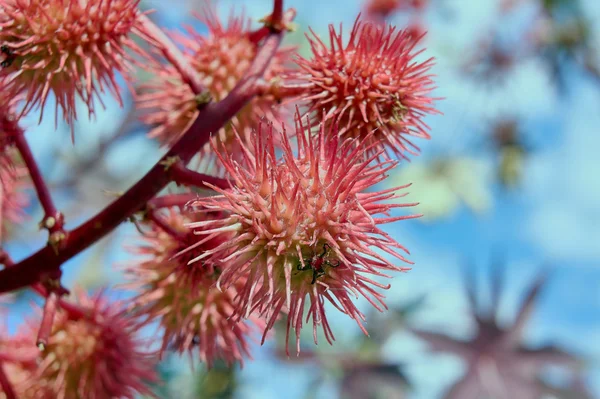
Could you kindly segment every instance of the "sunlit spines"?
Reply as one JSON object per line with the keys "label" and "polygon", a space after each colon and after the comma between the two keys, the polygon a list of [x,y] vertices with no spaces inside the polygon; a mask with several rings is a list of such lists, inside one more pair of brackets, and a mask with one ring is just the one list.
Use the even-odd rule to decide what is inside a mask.
{"label": "sunlit spines", "polygon": [[[424,121],[425,115],[439,112],[432,106],[435,99],[430,96],[434,84],[429,71],[433,64],[433,58],[423,61],[418,60],[423,50],[414,50],[418,42],[409,31],[398,30],[394,27],[357,20],[351,30],[348,42],[344,45],[341,28],[337,31],[332,24],[329,28],[329,43],[325,43],[313,32],[308,38],[312,52],[312,59],[296,58],[301,71],[294,76],[300,84],[306,84],[307,88],[299,93],[298,99],[308,104],[313,126],[321,123],[321,113],[325,111],[327,124],[340,126],[334,132],[341,138],[357,138],[366,145],[376,144],[371,151],[365,153],[365,158],[382,149],[388,157],[392,155],[403,157],[418,153],[419,149],[412,141],[412,137],[430,139],[429,128]],[[362,140],[372,133],[369,140]]]}
{"label": "sunlit spines", "polygon": [[[74,316],[67,311],[60,309],[57,313],[47,342],[41,349],[36,370],[28,382],[22,397],[27,398],[71,398],[75,397],[98,398],[116,397],[133,399],[138,394],[151,394],[150,384],[156,382],[157,378],[154,368],[158,358],[139,337],[133,318],[124,312],[120,304],[108,302],[103,293],[91,296],[78,292],[78,306],[85,310],[85,315]],[[38,326],[37,322],[30,325],[30,347],[36,348],[35,343]]]}
{"label": "sunlit spines", "polygon": [[50,91],[55,95],[57,104],[56,119],[60,108],[67,123],[72,126],[77,117],[76,100],[83,100],[92,116],[102,93],[108,91],[121,103],[121,94],[116,75],[120,73],[129,78],[134,60],[131,51],[145,56],[144,50],[133,40],[132,34],[149,40],[140,21],[139,0],[101,0],[93,2],[86,2],[63,0],[5,0],[0,5],[0,45],[9,58],[0,72],[7,80],[6,95],[12,96],[24,92],[25,96],[22,115],[39,106],[41,119]]}
{"label": "sunlit spines", "polygon": [[[387,288],[368,276],[385,276],[386,271],[405,271],[407,267],[397,266],[375,251],[383,251],[400,261],[411,263],[399,253],[408,251],[380,229],[377,225],[416,216],[388,217],[393,208],[414,204],[392,204],[380,201],[398,198],[389,191],[369,193],[361,193],[384,178],[393,163],[377,161],[379,153],[375,153],[366,159],[364,143],[358,146],[349,140],[339,144],[337,135],[328,130],[330,126],[321,125],[316,135],[309,135],[308,126],[296,115],[296,136],[299,150],[294,154],[286,131],[278,132],[273,125],[262,126],[256,133],[251,148],[246,147],[244,160],[241,164],[230,156],[220,156],[223,167],[231,176],[232,186],[228,189],[213,188],[221,195],[199,199],[192,204],[224,213],[224,218],[189,223],[199,236],[221,232],[232,236],[226,242],[191,261],[212,260],[219,263],[223,270],[217,285],[224,290],[243,277],[245,284],[240,290],[236,313],[240,317],[247,317],[254,312],[266,316],[268,332],[281,311],[287,312],[287,325],[300,333],[304,302],[311,302],[309,318],[312,317],[315,334],[318,326],[323,328],[330,343],[334,340],[322,306],[325,299],[355,320],[364,331],[362,314],[357,310],[350,296],[362,296],[379,309],[384,309],[383,297],[376,288]],[[275,158],[274,141],[282,142],[283,158]],[[384,218],[374,218],[378,214],[384,214]]]}

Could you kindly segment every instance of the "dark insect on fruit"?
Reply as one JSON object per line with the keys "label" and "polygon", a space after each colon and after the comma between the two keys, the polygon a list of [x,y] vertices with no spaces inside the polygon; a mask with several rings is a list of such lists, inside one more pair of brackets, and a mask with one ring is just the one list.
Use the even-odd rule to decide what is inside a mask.
{"label": "dark insect on fruit", "polygon": [[311,270],[312,268],[313,274],[311,284],[315,283],[317,279],[325,274],[324,266],[333,267],[339,267],[339,260],[332,261],[325,259],[330,247],[326,242],[323,246],[323,253],[314,255],[312,258],[306,258],[304,261],[304,266],[299,262],[297,266],[297,270],[302,271]]}
{"label": "dark insect on fruit", "polygon": [[5,45],[1,45],[3,46],[0,46],[0,53],[2,54],[3,58],[3,59],[0,63],[0,67],[5,68],[9,67],[14,61],[16,57],[12,49]]}

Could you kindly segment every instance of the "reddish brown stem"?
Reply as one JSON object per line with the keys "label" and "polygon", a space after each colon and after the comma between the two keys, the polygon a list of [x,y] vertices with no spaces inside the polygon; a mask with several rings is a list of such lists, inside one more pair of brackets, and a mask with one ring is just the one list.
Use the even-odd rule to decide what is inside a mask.
{"label": "reddish brown stem", "polygon": [[[83,318],[87,316],[89,312],[79,306],[59,298],[58,303],[60,308],[67,312],[70,320],[77,320]],[[32,285],[32,289],[36,292],[43,297],[48,297],[48,293],[46,289],[39,283],[35,283],[37,284]]]}
{"label": "reddish brown stem", "polygon": [[48,343],[48,339],[51,333],[54,320],[57,308],[59,297],[55,292],[50,292],[46,299],[45,304],[43,310],[43,314],[41,324],[38,333],[36,344],[41,351],[45,350],[45,348]]}
{"label": "reddish brown stem", "polygon": [[268,26],[263,26],[254,31],[248,33],[248,40],[253,43],[257,44],[265,37],[269,34],[271,30]]}
{"label": "reddish brown stem", "polygon": [[177,194],[170,194],[154,198],[147,202],[150,208],[156,209],[174,207],[181,207],[185,206],[189,202],[198,198],[198,194],[194,193],[181,193]]}
{"label": "reddish brown stem", "polygon": [[[61,299],[59,299],[59,306],[69,314],[70,319],[74,320],[79,319],[86,316],[87,312],[82,308]],[[4,264],[5,268],[13,267],[15,264],[10,255],[3,250],[0,250],[0,264]],[[36,283],[31,286],[34,291],[44,298],[48,298],[48,293],[46,288],[40,283]],[[68,293],[63,287],[59,287],[59,293]]]}
{"label": "reddish brown stem", "polygon": [[170,225],[168,223],[163,217],[154,210],[149,210],[147,214],[147,218],[162,230],[168,234],[172,237],[181,242],[186,242],[186,235],[183,233],[178,231]]}
{"label": "reddish brown stem", "polygon": [[22,158],[27,168],[36,192],[40,203],[44,211],[44,218],[41,224],[41,227],[47,228],[51,234],[58,234],[63,232],[64,219],[62,213],[58,211],[53,201],[49,190],[42,175],[37,163],[34,158],[30,148],[25,138],[24,132],[16,125],[16,133],[14,136],[14,143]]}
{"label": "reddish brown stem", "polygon": [[264,22],[264,26],[252,32],[248,33],[248,40],[253,43],[257,44],[271,33],[279,33],[286,30],[291,31],[291,21],[295,18],[296,12],[294,9],[290,9],[283,14],[283,0],[274,0],[274,12],[260,21]]}
{"label": "reddish brown stem", "polygon": [[2,359],[1,361],[0,359],[0,387],[2,388],[2,392],[3,392],[6,399],[16,399],[17,397],[13,387],[8,378],[4,370],[3,363]]}
{"label": "reddish brown stem", "polygon": [[183,54],[166,34],[149,18],[145,15],[141,15],[140,20],[145,30],[157,43],[163,55],[177,70],[185,83],[189,85],[194,94],[199,94],[205,91],[205,89],[198,74],[187,61]]}
{"label": "reddish brown stem", "polygon": [[171,180],[168,170],[164,165],[176,157],[186,164],[209,139],[211,132],[215,132],[242,109],[255,94],[255,84],[263,75],[281,42],[282,34],[275,32],[266,38],[250,68],[245,76],[225,99],[217,103],[209,103],[199,115],[191,126],[175,144],[169,152],[143,177],[132,187],[119,198],[99,213],[71,232],[66,238],[59,252],[48,245],[12,267],[0,271],[0,293],[10,291],[34,284],[42,279],[49,273],[60,269],[62,264],[93,244],[106,235],[136,212],[143,210],[149,200],[164,188]]}
{"label": "reddish brown stem", "polygon": [[273,26],[278,27],[283,25],[284,24],[283,7],[283,0],[274,0],[273,11],[271,15],[272,21]]}
{"label": "reddish brown stem", "polygon": [[170,167],[169,171],[173,180],[177,183],[180,184],[202,188],[212,189],[204,184],[207,183],[219,188],[225,189],[230,187],[229,180],[208,175],[199,173],[189,169],[181,162],[177,162]]}

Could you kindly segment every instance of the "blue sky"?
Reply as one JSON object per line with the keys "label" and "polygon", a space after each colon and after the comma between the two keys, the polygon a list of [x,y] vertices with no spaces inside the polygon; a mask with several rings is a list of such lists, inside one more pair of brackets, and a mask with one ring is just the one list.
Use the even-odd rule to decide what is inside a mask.
{"label": "blue sky", "polygon": [[[496,0],[446,0],[445,5],[454,11],[455,20],[448,22],[432,11],[425,15],[430,34],[426,42],[428,56],[435,55],[438,61],[434,71],[439,88],[435,94],[447,98],[439,104],[444,115],[430,118],[433,140],[421,144],[423,154],[412,165],[424,165],[439,156],[473,159],[480,166],[467,177],[486,189],[491,197],[491,207],[479,216],[461,204],[445,218],[433,222],[403,221],[387,228],[400,242],[410,248],[415,267],[410,273],[396,276],[388,296],[390,303],[402,303],[421,294],[427,294],[427,304],[414,320],[418,326],[449,331],[458,337],[468,336],[471,327],[458,269],[465,258],[471,259],[484,271],[494,250],[506,254],[509,278],[502,308],[502,320],[507,323],[518,305],[522,290],[541,267],[552,267],[553,273],[526,333],[527,341],[533,344],[556,342],[593,359],[588,381],[600,398],[600,159],[600,86],[574,67],[569,70],[569,89],[566,93],[558,92],[547,69],[538,59],[524,60],[497,87],[485,86],[456,71],[459,54],[469,53],[476,37],[497,19]],[[537,148],[526,163],[522,187],[516,192],[502,192],[490,176],[494,161],[490,151],[472,145],[485,134],[491,120],[501,115],[516,116]],[[385,345],[385,356],[408,365],[409,376],[418,387],[411,397],[421,399],[437,398],[462,372],[460,362],[450,357],[425,355],[425,346],[407,333],[398,332]],[[254,349],[255,360],[247,363],[241,374],[242,384],[238,398],[281,398],[301,398],[314,370],[304,366],[285,367],[270,356],[269,346]],[[106,166],[115,174],[123,177],[122,186],[126,187],[150,167],[159,154],[155,144],[138,133],[111,151]],[[298,23],[309,23],[318,32],[325,32],[327,23],[351,25],[360,10],[361,2],[340,0],[320,1],[286,1],[298,11]],[[109,133],[125,113],[109,101],[108,110],[98,112],[97,122],[81,122],[76,144],[77,151],[93,150],[98,137]],[[46,118],[41,126],[31,128],[33,150],[43,162],[53,162],[47,148],[58,140],[69,141],[69,131],[52,132],[53,118]],[[181,20],[190,22],[186,1],[145,1],[157,10],[164,25],[173,27]],[[352,322],[335,313],[331,319],[343,347],[361,332]],[[251,17],[260,18],[269,12],[270,1],[222,0],[219,9],[226,10],[233,4],[243,4]],[[117,279],[111,265],[129,261],[130,256],[116,245],[101,257],[109,280]],[[600,49],[600,4],[593,0],[582,1],[589,19],[595,19],[594,41]],[[7,247],[19,259],[42,245],[43,235],[25,245],[10,243]],[[86,252],[66,266],[67,281],[78,278],[77,270],[89,261],[91,254]],[[508,36],[528,24],[528,14],[510,17],[504,29]],[[83,187],[79,190],[93,201],[107,202],[111,198],[100,192],[104,187]],[[78,225],[93,210],[86,208],[68,219],[70,226]],[[116,233],[117,244],[134,234],[127,226]],[[317,397],[328,398],[336,390],[330,382]],[[428,182],[413,181],[415,193],[426,192]],[[59,198],[64,205],[71,205],[69,195]],[[413,195],[408,201],[422,201]],[[67,167],[57,174],[68,173]],[[70,143],[64,146],[68,154]]]}

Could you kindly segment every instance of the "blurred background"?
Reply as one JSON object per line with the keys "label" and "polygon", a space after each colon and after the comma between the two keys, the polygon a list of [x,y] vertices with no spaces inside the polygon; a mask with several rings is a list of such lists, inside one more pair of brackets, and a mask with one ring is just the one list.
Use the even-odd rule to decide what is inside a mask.
{"label": "blurred background", "polygon": [[[299,46],[301,55],[310,56],[303,34],[309,27],[326,38],[328,23],[343,24],[347,33],[359,12],[369,19],[429,33],[419,45],[427,49],[423,57],[436,57],[434,96],[445,98],[436,104],[444,115],[427,118],[433,140],[418,142],[423,154],[402,163],[385,183],[388,187],[413,182],[407,201],[420,202],[417,212],[426,214],[423,218],[390,224],[386,230],[411,251],[414,270],[395,277],[386,296],[391,310],[380,315],[361,302],[359,307],[367,314],[370,337],[364,337],[353,321],[333,311],[330,317],[337,341],[334,346],[313,346],[309,331],[299,357],[282,355],[282,334],[253,350],[254,359],[233,368],[219,365],[209,372],[201,364],[191,369],[188,358],[166,357],[159,368],[166,383],[156,389],[159,397],[172,398],[483,398],[600,398],[600,127],[600,4],[599,0],[285,0],[286,7],[296,7],[298,30],[286,40]],[[122,110],[106,95],[106,110],[99,109],[96,121],[80,120],[76,128],[76,146],[71,145],[69,127],[54,128],[54,118],[48,117],[38,127],[36,117],[27,121],[32,147],[67,218],[67,229],[78,225],[141,177],[163,153],[158,144],[146,138],[148,128],[140,123],[130,96]],[[125,225],[65,266],[65,286],[81,285],[91,290],[120,283],[118,267],[133,258],[124,246],[136,236],[133,225]],[[201,31],[205,29],[190,15],[203,2],[199,0],[142,1],[143,8],[156,10],[152,17],[160,26],[178,30],[187,22]],[[43,245],[46,233],[35,228],[43,213],[33,204],[28,224],[14,228],[5,247],[17,261]],[[217,2],[222,17],[232,8],[257,20],[270,12],[271,0],[225,0]],[[8,318],[11,332],[31,310],[32,293],[17,292]],[[117,298],[127,298],[127,292],[109,291]],[[140,83],[149,77],[140,72]]]}

